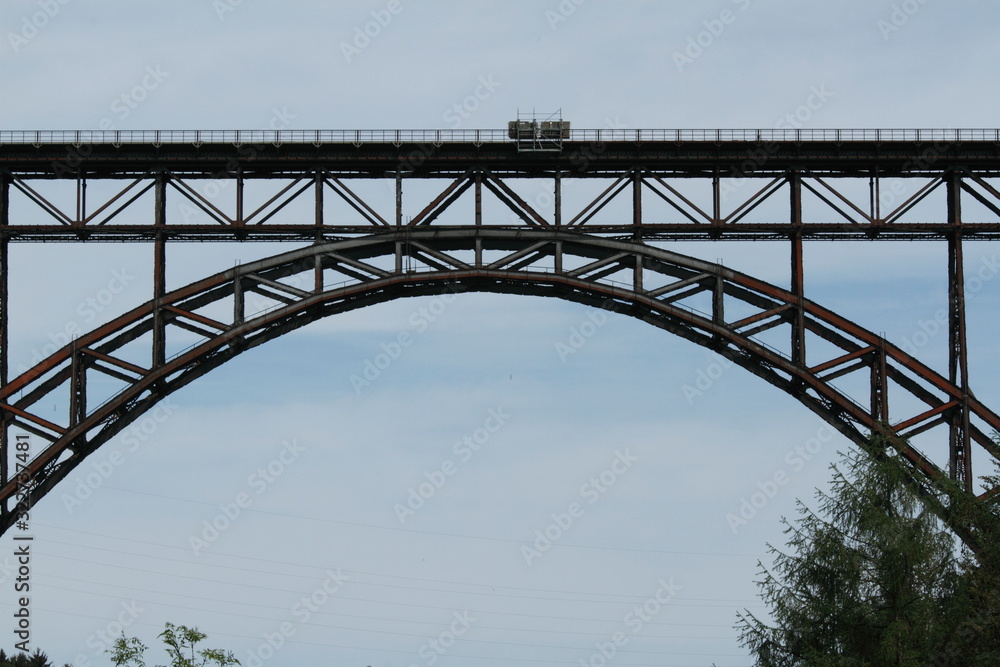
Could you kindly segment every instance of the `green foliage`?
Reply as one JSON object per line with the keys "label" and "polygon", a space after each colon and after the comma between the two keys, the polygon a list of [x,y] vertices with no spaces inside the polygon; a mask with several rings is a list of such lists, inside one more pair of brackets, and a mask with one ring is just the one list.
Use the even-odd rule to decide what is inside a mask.
{"label": "green foliage", "polygon": [[959,587],[959,572],[954,541],[917,495],[905,467],[887,457],[874,458],[862,452],[846,456],[834,470],[830,493],[817,492],[818,513],[799,502],[796,522],[784,521],[789,549],[787,553],[768,545],[775,562],[771,571],[761,566],[760,594],[770,609],[775,625],[769,626],[747,611],[739,616],[742,643],[752,651],[759,667],[788,667],[804,665],[866,666],[927,664],[943,645],[947,610]]}
{"label": "green foliage", "polygon": [[[208,637],[197,629],[181,625],[176,626],[168,622],[159,637],[163,642],[171,661],[168,666],[159,665],[156,667],[203,667],[209,664],[227,667],[240,664],[233,654],[217,649],[197,649],[197,645]],[[145,667],[143,656],[148,647],[136,638],[127,638],[124,634],[115,641],[113,648],[108,651],[116,667]]]}
{"label": "green foliage", "polygon": [[[0,649],[0,667],[53,667],[47,656],[40,649],[36,649],[34,653],[30,655],[23,653],[18,653],[12,656],[8,656],[3,649]],[[67,665],[64,667],[71,667]]]}
{"label": "green foliage", "polygon": [[121,637],[116,640],[112,649],[106,652],[111,653],[111,659],[116,666],[131,665],[135,665],[135,667],[145,667],[145,662],[141,659],[147,647],[137,638],[126,638],[123,632]]}
{"label": "green foliage", "polygon": [[[957,592],[948,602],[946,617],[949,622],[943,623],[943,642],[930,663],[936,665],[961,665],[965,667],[991,667],[1000,664],[1000,527],[1000,504],[995,496],[991,502],[968,502],[955,507],[956,512],[962,513],[961,519],[976,527],[975,535],[981,550],[974,556],[966,550],[960,563],[960,578]],[[985,488],[1000,489],[1000,476],[994,475],[983,478]]]}

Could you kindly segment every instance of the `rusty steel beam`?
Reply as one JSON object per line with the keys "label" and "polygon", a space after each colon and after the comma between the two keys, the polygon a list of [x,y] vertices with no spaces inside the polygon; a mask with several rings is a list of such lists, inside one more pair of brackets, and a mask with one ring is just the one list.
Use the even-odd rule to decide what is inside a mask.
{"label": "rusty steel beam", "polygon": [[801,175],[800,171],[792,171],[788,177],[790,189],[790,224],[793,230],[790,235],[791,255],[791,291],[797,301],[794,312],[794,318],[792,322],[792,359],[795,364],[806,365],[806,333],[804,317],[804,309],[800,306],[805,294],[804,275],[804,266],[802,188]]}
{"label": "rusty steel beam", "polygon": [[[156,232],[154,239],[153,276],[153,302],[159,306],[166,291],[166,206],[167,176],[161,173],[156,176],[155,185],[154,224]],[[153,336],[151,355],[151,363],[154,368],[164,366],[166,358],[166,337],[165,330],[166,324],[163,318],[163,311],[157,307],[152,328]]]}
{"label": "rusty steel beam", "polygon": [[[650,180],[644,180],[647,187],[694,224],[703,224],[707,223],[721,225],[722,221],[720,216],[721,202],[718,177],[713,178],[713,188],[712,192],[713,200],[713,212],[711,216],[703,211],[700,207],[670,185],[664,179],[653,175]],[[697,218],[678,204],[670,197],[663,193],[653,185],[654,181],[661,186],[700,216],[702,219]]]}
{"label": "rusty steel beam", "polygon": [[969,412],[969,390],[965,295],[964,260],[962,232],[961,194],[962,186],[960,173],[952,172],[947,179],[948,222],[954,228],[948,239],[949,353],[949,380],[963,390],[958,409],[954,411],[950,421],[950,475],[968,491],[972,490],[974,478],[972,469]]}
{"label": "rusty steel beam", "polygon": [[617,179],[595,198],[583,208],[583,210],[570,220],[566,226],[583,226],[601,210],[611,202],[616,196],[627,188],[629,184],[630,175],[627,173],[623,175],[617,175]]}
{"label": "rusty steel beam", "polygon": [[433,200],[419,213],[406,224],[409,226],[426,225],[434,220],[467,189],[473,185],[474,181],[467,173],[457,178],[446,187],[444,191]]}
{"label": "rusty steel beam", "polygon": [[767,200],[781,188],[785,179],[785,175],[775,177],[727,216],[720,221],[720,224],[727,225],[734,225]]}
{"label": "rusty steel beam", "polygon": [[[950,231],[945,223],[894,224],[890,226],[829,223],[806,223],[798,228],[788,222],[744,223],[722,227],[684,223],[653,223],[646,221],[640,227],[643,240],[650,242],[676,242],[718,240],[745,242],[787,242],[794,233],[800,232],[804,241],[883,241],[946,242]],[[326,224],[319,228],[313,223],[299,224],[272,224],[246,227],[241,230],[226,224],[168,224],[163,231],[168,240],[202,242],[274,242],[313,243],[318,238],[360,237],[373,232],[371,224]],[[87,229],[32,225],[15,225],[7,230],[11,242],[49,242],[54,243],[105,242],[154,243],[158,230],[151,225],[111,225]],[[968,242],[1000,240],[1000,223],[967,223],[963,223],[963,241]],[[592,235],[613,238],[634,235],[635,227],[629,224],[596,224],[592,222],[579,229]],[[492,228],[513,230],[523,227],[507,224],[494,224]],[[435,228],[459,228],[438,224]]]}
{"label": "rusty steel beam", "polygon": [[476,225],[481,224],[482,218],[481,197],[482,193],[481,186],[485,185],[498,199],[528,225],[532,226],[551,227],[550,223],[502,180],[494,177],[490,174],[477,171],[475,177],[475,183],[477,187],[476,214]]}
{"label": "rusty steel beam", "polygon": [[[726,215],[721,212],[721,182],[718,172],[670,176],[638,165],[603,177],[611,183],[568,223],[595,235],[624,236],[643,241],[726,240],[782,240],[800,234],[803,240],[945,240],[954,228],[948,220],[911,220],[910,210],[933,194],[947,178],[938,173],[884,218],[877,196],[884,173],[874,166],[870,173],[825,174],[793,169],[780,176],[755,176],[764,183]],[[103,241],[152,242],[163,232],[171,240],[210,241],[274,241],[315,242],[330,238],[371,233],[373,227],[391,226],[373,205],[347,186],[347,180],[362,175],[321,170],[278,174],[239,174],[234,207],[212,201],[197,190],[194,177],[162,169],[130,179],[129,184],[85,215],[79,202],[75,214],[67,215],[23,178],[11,178],[17,192],[38,209],[40,219],[53,218],[52,224],[28,217],[8,227],[11,241]],[[437,219],[470,187],[475,186],[478,202],[476,224],[504,226],[563,225],[562,179],[593,178],[592,174],[563,170],[502,174],[471,165],[456,178],[448,171],[437,175],[450,183],[441,195],[413,216],[410,224],[443,226]],[[188,224],[163,215],[153,224],[116,224],[118,215],[163,180],[212,220],[208,223]],[[275,216],[308,192],[318,176],[350,206],[354,213],[337,217],[333,224],[324,220],[321,195],[313,204],[320,208],[313,220],[275,222]],[[555,178],[556,204],[552,223],[526,203],[508,184],[508,179]],[[787,183],[798,203],[791,220],[769,219],[750,221],[749,216]],[[244,211],[242,191],[251,183],[279,177],[289,181],[253,212]],[[1000,211],[1000,200],[994,202],[990,196],[996,192],[983,173],[967,171],[960,191],[987,205],[989,211]],[[867,212],[828,182],[832,177],[869,179],[872,213]],[[673,178],[699,178],[711,183],[711,209],[685,196],[668,181]],[[963,240],[1000,240],[1000,220],[963,223]],[[486,220],[483,213],[483,185],[521,220]],[[671,207],[672,212],[651,215],[643,211],[642,192],[643,184]],[[634,188],[629,215],[603,213],[604,209],[625,190],[630,179]],[[403,170],[384,176],[396,179],[396,225],[403,224]],[[823,205],[807,212],[802,209],[802,188],[811,191]]]}

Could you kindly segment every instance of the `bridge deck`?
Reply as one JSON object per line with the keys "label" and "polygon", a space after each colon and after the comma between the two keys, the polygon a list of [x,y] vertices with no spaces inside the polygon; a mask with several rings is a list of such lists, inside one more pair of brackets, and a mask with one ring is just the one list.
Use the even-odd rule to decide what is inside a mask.
{"label": "bridge deck", "polygon": [[[1000,176],[1000,129],[832,130],[777,130],[572,130],[567,138],[538,143],[516,141],[500,130],[88,131],[0,131],[0,238],[21,241],[273,240],[305,241],[377,232],[384,226],[443,224],[437,216],[471,186],[478,197],[495,195],[514,212],[513,220],[484,219],[478,202],[475,223],[514,226],[579,226],[588,233],[651,239],[785,239],[798,234],[805,238],[936,239],[959,232],[967,239],[1000,239],[1000,189],[992,179]],[[611,187],[591,204],[595,214],[615,196],[632,197],[632,212],[620,220],[545,205],[548,213],[538,213],[507,185],[517,179],[550,179],[559,202],[560,182],[572,179],[614,179]],[[296,198],[316,196],[315,216],[279,224],[268,211],[243,211],[241,193],[235,207],[228,200],[246,184],[270,179],[293,180],[290,194],[278,187],[272,209],[280,209]],[[950,202],[973,197],[989,211],[986,219],[962,220],[957,204],[945,219],[922,219],[906,213],[934,191],[948,194]],[[442,179],[444,193],[422,210],[402,212],[402,185],[412,179]],[[365,202],[348,184],[351,179],[395,179],[397,202]],[[213,218],[206,224],[182,224],[166,213],[163,201],[182,196]],[[157,193],[157,211],[143,214],[149,224],[123,224],[118,213],[152,189]],[[878,201],[884,179],[911,178],[918,192],[882,208]],[[322,193],[326,185],[358,211],[358,217],[324,219]],[[55,181],[77,190],[74,212],[58,208],[38,182]],[[791,211],[761,221],[746,215],[766,199],[787,198],[791,192]],[[121,193],[108,200],[87,202],[86,185],[98,181],[122,180]],[[197,181],[224,180],[239,184],[214,203],[199,195]],[[656,195],[677,210],[668,217],[643,216],[642,199]],[[689,200],[669,183],[673,179],[703,180],[706,188],[701,199]],[[734,204],[725,204],[723,193],[730,179],[754,179]],[[43,212],[39,216],[10,215],[13,196],[27,198]],[[810,190],[826,205],[821,216],[802,213],[802,194]],[[861,189],[845,184],[850,179],[863,179]]]}
{"label": "bridge deck", "polygon": [[102,178],[129,177],[165,167],[192,177],[211,177],[238,172],[250,178],[277,177],[319,169],[366,177],[390,177],[400,170],[409,177],[436,176],[477,167],[530,178],[560,169],[566,177],[600,176],[637,166],[656,172],[699,177],[707,174],[765,176],[800,168],[850,176],[861,174],[913,175],[955,168],[1000,172],[1000,130],[700,130],[576,130],[554,150],[534,150],[493,130],[375,130],[359,131],[0,131],[0,168],[24,178],[72,177],[81,174]]}

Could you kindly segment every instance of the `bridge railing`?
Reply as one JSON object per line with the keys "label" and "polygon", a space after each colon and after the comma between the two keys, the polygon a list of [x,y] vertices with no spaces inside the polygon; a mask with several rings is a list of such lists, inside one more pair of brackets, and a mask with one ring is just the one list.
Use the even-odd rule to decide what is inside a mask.
{"label": "bridge railing", "polygon": [[[239,146],[245,144],[380,144],[515,143],[506,130],[494,129],[439,130],[6,130],[0,131],[0,145],[89,144],[121,145],[128,144],[158,145],[167,144],[231,144]],[[573,129],[566,141],[591,143],[612,142],[884,142],[1000,142],[1000,129],[926,129]]]}

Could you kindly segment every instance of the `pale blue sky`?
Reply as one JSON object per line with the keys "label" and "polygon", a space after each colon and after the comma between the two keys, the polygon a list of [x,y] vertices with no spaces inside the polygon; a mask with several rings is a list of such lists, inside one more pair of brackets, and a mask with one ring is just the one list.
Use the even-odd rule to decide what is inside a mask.
{"label": "pale blue sky", "polygon": [[[828,478],[827,464],[848,444],[796,401],[718,357],[636,320],[613,316],[571,357],[557,351],[595,312],[579,305],[530,297],[465,294],[446,305],[424,331],[413,324],[435,299],[400,300],[326,320],[246,354],[180,392],[130,439],[121,435],[81,466],[34,510],[33,641],[60,664],[105,665],[99,634],[127,620],[127,631],[152,645],[165,620],[197,626],[250,665],[269,637],[283,645],[262,664],[399,667],[438,665],[570,664],[591,661],[618,630],[630,637],[611,665],[747,665],[732,628],[739,608],[759,609],[753,582],[766,541],[781,542],[779,519]],[[822,92],[825,99],[800,120],[805,127],[995,127],[998,7],[983,2],[907,3],[913,14],[895,13],[893,2],[513,0],[485,2],[312,2],[10,0],[0,7],[0,128],[251,129],[447,128],[468,96],[488,90],[461,128],[503,128],[521,109],[557,109],[578,128],[773,127]],[[94,325],[147,300],[152,280],[148,245],[12,246],[12,367],[25,364],[71,324]],[[946,305],[945,248],[936,244],[809,243],[807,247],[807,295],[899,344],[912,339]],[[984,403],[1000,408],[996,335],[999,292],[993,246],[969,243],[967,265],[989,277],[969,300],[973,387]],[[170,288],[244,261],[292,249],[290,245],[174,245],[170,249]],[[673,247],[787,285],[782,245],[688,243]],[[359,395],[349,379],[403,331],[415,342]],[[733,530],[727,517],[780,470],[791,480],[747,523]],[[584,509],[551,548],[527,562],[522,550],[576,502]],[[456,473],[402,524],[395,506],[449,463]],[[216,539],[203,528],[242,493],[253,501]],[[470,457],[453,446],[490,424],[491,413],[504,421]],[[916,351],[919,358],[946,372],[944,333]],[[125,288],[98,314],[85,305],[117,279]],[[597,496],[581,487],[615,466],[615,482]],[[0,569],[0,610],[13,610],[13,584]],[[381,17],[385,23],[362,49],[355,32]],[[461,637],[440,655],[428,643],[454,630]],[[376,184],[366,194],[391,210],[391,193]],[[113,459],[121,463],[91,490],[85,485]],[[715,377],[699,396],[684,392],[703,374]],[[823,445],[808,462],[793,452],[810,443]],[[639,624],[632,609],[648,603],[655,612]],[[12,647],[11,630],[0,628],[0,647]],[[0,564],[12,551],[8,535],[0,544]],[[412,207],[430,193],[412,189]],[[301,599],[324,600],[308,613]],[[268,481],[257,470],[283,470]],[[326,571],[348,576],[340,585]]]}

